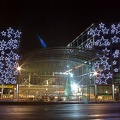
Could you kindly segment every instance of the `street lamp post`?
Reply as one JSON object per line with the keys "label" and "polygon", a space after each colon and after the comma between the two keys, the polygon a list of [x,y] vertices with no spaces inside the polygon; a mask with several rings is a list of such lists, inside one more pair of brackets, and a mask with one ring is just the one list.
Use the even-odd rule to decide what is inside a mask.
{"label": "street lamp post", "polygon": [[17,85],[16,90],[16,95],[18,102],[19,100],[19,86],[20,82],[19,84],[20,80],[20,73],[21,67],[17,67],[18,73]]}

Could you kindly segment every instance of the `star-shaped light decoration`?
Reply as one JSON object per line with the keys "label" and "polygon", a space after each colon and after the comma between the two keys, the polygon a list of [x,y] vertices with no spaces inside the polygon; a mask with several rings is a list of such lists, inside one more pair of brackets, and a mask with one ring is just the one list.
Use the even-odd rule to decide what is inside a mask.
{"label": "star-shaped light decoration", "polygon": [[6,36],[6,32],[4,30],[3,32],[2,30],[1,35],[5,37]]}
{"label": "star-shaped light decoration", "polygon": [[99,25],[100,30],[101,28],[102,30],[105,26],[105,24],[101,23]]}
{"label": "star-shaped light decoration", "polygon": [[2,78],[6,77],[6,71],[4,69],[1,73],[1,77],[4,77]]}
{"label": "star-shaped light decoration", "polygon": [[6,84],[10,84],[10,79],[5,77],[6,78],[2,81]]}
{"label": "star-shaped light decoration", "polygon": [[118,58],[119,57],[119,53],[120,53],[118,49],[117,48],[113,54],[114,58]]}
{"label": "star-shaped light decoration", "polygon": [[14,34],[15,35],[14,38],[20,38],[21,32],[17,30]]}
{"label": "star-shaped light decoration", "polygon": [[117,61],[115,59],[113,62],[113,65],[116,65],[117,63]]}
{"label": "star-shaped light decoration", "polygon": [[7,37],[10,38],[13,36],[10,34],[8,34]]}
{"label": "star-shaped light decoration", "polygon": [[14,54],[14,60],[19,60],[20,56],[18,54]]}
{"label": "star-shaped light decoration", "polygon": [[109,55],[110,50],[106,47],[105,48],[101,50],[107,55]]}
{"label": "star-shaped light decoration", "polygon": [[104,54],[101,58],[100,56],[101,62],[101,64],[108,64],[108,61],[109,57],[106,57]]}
{"label": "star-shaped light decoration", "polygon": [[3,62],[0,62],[0,69],[2,69],[4,65]]}
{"label": "star-shaped light decoration", "polygon": [[93,47],[93,41],[91,40],[87,43],[86,48],[87,48],[91,50]]}
{"label": "star-shaped light decoration", "polygon": [[99,46],[100,42],[100,40],[99,39],[95,41],[95,46]]}
{"label": "star-shaped light decoration", "polygon": [[13,62],[9,60],[11,59],[7,57],[6,56],[7,60],[6,58],[6,63],[7,67],[13,66]]}
{"label": "star-shaped light decoration", "polygon": [[94,31],[91,27],[87,34],[91,36],[94,35]]}
{"label": "star-shaped light decoration", "polygon": [[114,24],[112,24],[111,27],[111,29],[116,29],[116,25]]}
{"label": "star-shaped light decoration", "polygon": [[98,79],[96,79],[95,82],[96,84],[100,84],[100,80]]}
{"label": "star-shaped light decoration", "polygon": [[120,39],[118,36],[117,38],[115,34],[114,37],[111,38],[113,44],[114,43],[119,43]]}
{"label": "star-shaped light decoration", "polygon": [[2,54],[0,57],[0,61],[4,61],[4,56]]}
{"label": "star-shaped light decoration", "polygon": [[100,63],[99,63],[97,60],[94,64],[95,69],[98,70],[99,68]]}
{"label": "star-shaped light decoration", "polygon": [[12,45],[13,49],[18,49],[19,46],[15,44]]}
{"label": "star-shaped light decoration", "polygon": [[95,43],[96,46],[110,46],[110,44],[109,40],[104,38],[104,36],[102,36],[100,40],[99,38]]}
{"label": "star-shaped light decoration", "polygon": [[120,23],[118,23],[117,28],[120,29]]}
{"label": "star-shaped light decoration", "polygon": [[120,24],[119,22],[116,28],[118,29],[117,34],[120,34]]}
{"label": "star-shaped light decoration", "polygon": [[106,28],[102,29],[103,34],[108,34],[109,31],[110,30],[105,27]]}
{"label": "star-shaped light decoration", "polygon": [[0,40],[0,45],[1,49],[5,49],[3,48],[6,47],[6,42],[7,41],[3,40],[1,42]]}
{"label": "star-shaped light decoration", "polygon": [[98,30],[96,27],[94,31],[94,36],[97,36],[95,35],[100,36],[100,34],[101,30]]}
{"label": "star-shaped light decoration", "polygon": [[115,28],[114,30],[113,28],[111,31],[111,34],[115,34],[116,32]]}
{"label": "star-shaped light decoration", "polygon": [[105,43],[104,46],[110,46],[111,42],[109,42],[109,39],[106,39],[104,43]]}
{"label": "star-shaped light decoration", "polygon": [[99,84],[107,84],[108,76],[107,78],[103,72],[99,78],[98,76]]}
{"label": "star-shaped light decoration", "polygon": [[104,64],[106,65],[102,65],[104,66],[104,70],[110,70],[111,65],[107,64]]}
{"label": "star-shaped light decoration", "polygon": [[1,54],[4,55],[5,53],[5,51],[1,51]]}
{"label": "star-shaped light decoration", "polygon": [[116,34],[117,29],[114,23],[113,25],[112,23],[111,28],[111,34]]}
{"label": "star-shaped light decoration", "polygon": [[112,71],[117,72],[120,70],[117,68],[116,68]]}
{"label": "star-shaped light decoration", "polygon": [[8,34],[13,34],[14,30],[14,28],[13,30],[10,26],[7,30]]}
{"label": "star-shaped light decoration", "polygon": [[17,82],[15,77],[12,77],[10,83],[12,84],[16,84],[16,82]]}
{"label": "star-shaped light decoration", "polygon": [[7,54],[7,56],[11,59],[9,60],[14,60],[14,56],[15,54],[11,49],[10,53]]}
{"label": "star-shaped light decoration", "polygon": [[107,74],[105,75],[109,78],[112,78],[112,74],[110,72]]}
{"label": "star-shaped light decoration", "polygon": [[8,28],[2,29],[2,31],[0,31],[1,36],[0,41],[0,64],[1,62],[0,66],[1,64],[0,71],[0,83],[5,84],[12,84],[16,83],[16,78],[14,74],[14,70],[15,72],[16,68],[14,68],[14,63],[20,59],[20,56],[18,54],[18,50],[20,41],[20,37],[21,33],[17,28],[16,30],[10,27]]}

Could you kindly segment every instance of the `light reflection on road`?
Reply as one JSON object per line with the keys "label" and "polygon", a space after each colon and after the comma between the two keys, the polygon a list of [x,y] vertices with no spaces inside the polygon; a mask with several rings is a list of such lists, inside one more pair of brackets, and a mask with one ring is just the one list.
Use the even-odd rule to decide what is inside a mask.
{"label": "light reflection on road", "polygon": [[0,120],[54,120],[82,120],[87,119],[87,120],[91,119],[100,120],[115,120],[119,119],[120,120],[120,103],[111,103],[109,104],[64,104],[46,105],[0,105]]}

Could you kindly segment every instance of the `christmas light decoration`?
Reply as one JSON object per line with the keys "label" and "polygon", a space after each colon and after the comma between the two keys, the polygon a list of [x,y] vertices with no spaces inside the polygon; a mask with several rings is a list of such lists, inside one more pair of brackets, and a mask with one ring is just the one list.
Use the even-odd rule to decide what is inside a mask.
{"label": "christmas light decoration", "polygon": [[16,84],[17,80],[16,79],[16,75],[17,77],[18,73],[17,69],[16,69],[18,65],[18,61],[20,58],[19,54],[18,54],[20,39],[21,31],[16,28],[8,27],[10,28],[4,28],[0,29],[0,84]]}
{"label": "christmas light decoration", "polygon": [[110,30],[105,27],[106,28],[102,29],[103,34],[108,34],[109,31]]}
{"label": "christmas light decoration", "polygon": [[113,63],[113,65],[116,65],[117,63],[118,62],[114,60]]}
{"label": "christmas light decoration", "polygon": [[101,23],[100,22],[99,27],[100,29],[104,28],[105,24]]}
{"label": "christmas light decoration", "polygon": [[[99,76],[96,77],[95,83],[98,84],[112,84],[113,75],[115,75],[111,73],[120,73],[119,67],[120,67],[118,63],[119,63],[120,57],[120,45],[119,47],[120,42],[120,23],[116,24],[106,25],[108,24],[101,23],[96,25],[95,24],[94,28],[90,28],[90,30],[88,32],[89,38],[94,37],[94,41],[91,46],[92,47],[88,46],[91,44],[91,40],[87,40],[86,45],[85,43],[85,48],[88,49],[101,49],[103,53],[102,57],[98,53],[97,56],[100,56],[94,63],[94,68],[100,73]],[[118,46],[118,47],[114,47],[114,45]]]}
{"label": "christmas light decoration", "polygon": [[115,36],[111,38],[113,44],[114,43],[119,43],[120,42],[120,38]]}
{"label": "christmas light decoration", "polygon": [[113,54],[114,58],[118,58],[119,56],[119,50],[116,49],[114,53]]}

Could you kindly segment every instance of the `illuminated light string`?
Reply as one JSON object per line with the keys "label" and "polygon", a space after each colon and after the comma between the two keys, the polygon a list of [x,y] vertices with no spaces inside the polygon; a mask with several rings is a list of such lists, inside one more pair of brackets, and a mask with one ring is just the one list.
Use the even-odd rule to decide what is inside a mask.
{"label": "illuminated light string", "polygon": [[0,32],[0,54],[1,52],[0,57],[0,84],[16,84],[16,75],[18,75],[18,72],[16,68],[17,68],[18,64],[17,62],[20,58],[19,54],[18,53],[19,45],[20,41],[20,37],[21,33],[20,30],[19,30],[15,28],[14,29],[10,27],[9,28],[5,28],[1,31]]}
{"label": "illuminated light string", "polygon": [[[108,84],[108,80],[111,79],[112,79],[113,75],[111,71],[112,66],[114,66],[115,66],[115,68],[114,67],[113,72],[117,73],[119,72],[119,68],[118,67],[120,66],[116,66],[114,65],[118,65],[116,64],[119,63],[118,57],[119,58],[120,56],[120,51],[119,49],[115,49],[113,52],[113,49],[108,48],[113,44],[119,45],[120,43],[120,23],[116,24],[111,24],[109,28],[106,27],[106,24],[102,23],[98,24],[95,28],[90,28],[88,32],[88,38],[90,35],[90,38],[92,37],[91,36],[97,38],[92,40],[91,39],[86,42],[88,43],[85,44],[85,48],[87,49],[91,49],[89,50],[96,48],[94,47],[98,47],[102,49],[102,51],[106,54],[101,56],[100,56],[98,60],[94,62],[94,66],[95,70],[97,70],[99,73],[99,75],[95,82],[97,83],[95,84]],[[110,53],[112,53],[113,60],[111,63],[110,60]],[[105,36],[109,34],[110,34],[109,36]],[[101,69],[102,67],[102,71]]]}

